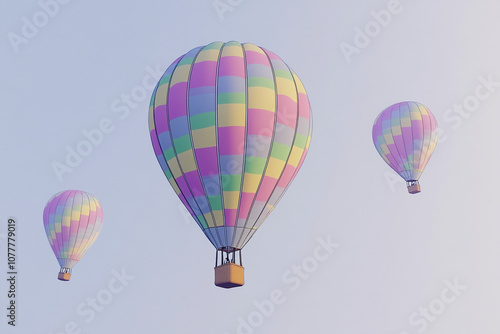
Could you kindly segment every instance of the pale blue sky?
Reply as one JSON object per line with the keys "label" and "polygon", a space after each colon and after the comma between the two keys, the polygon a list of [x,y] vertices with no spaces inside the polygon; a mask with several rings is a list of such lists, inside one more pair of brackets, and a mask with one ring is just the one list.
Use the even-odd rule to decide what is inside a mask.
{"label": "pale blue sky", "polygon": [[[52,0],[1,3],[0,17],[1,91],[0,150],[2,156],[0,198],[0,276],[6,276],[4,234],[10,215],[18,221],[18,326],[11,328],[1,313],[1,333],[194,333],[269,333],[412,334],[417,333],[498,334],[500,303],[500,232],[498,208],[499,120],[500,94],[498,1],[439,2],[427,0],[313,1],[218,0],[228,9],[219,16],[212,0],[130,2],[116,1],[72,1],[56,6]],[[225,290],[213,286],[214,248],[185,212],[162,172],[153,153],[148,132],[147,115],[153,75],[164,70],[174,59],[193,48],[219,40],[255,43],[278,54],[298,74],[308,91],[313,113],[313,138],[307,159],[286,195],[243,251],[246,284],[242,288]],[[441,139],[421,179],[422,193],[413,196],[377,153],[371,141],[371,126],[377,114],[390,104],[405,100],[420,101],[433,112],[441,129]],[[100,237],[73,271],[71,282],[63,283],[56,279],[59,268],[43,232],[42,211],[51,195],[67,188],[91,192],[102,204],[105,219]],[[52,167],[55,161],[66,165],[67,148],[76,151],[86,132],[101,126],[109,131],[70,171],[58,178]],[[7,282],[0,279],[0,307],[5,314]],[[340,246],[333,248],[318,250],[329,239]],[[107,305],[90,310],[93,297]],[[294,265],[306,266],[311,273],[298,273]],[[129,279],[116,280],[123,269]],[[363,38],[358,31],[367,29],[370,36]],[[37,21],[36,32],[27,26]],[[43,7],[53,15],[42,15]]]}

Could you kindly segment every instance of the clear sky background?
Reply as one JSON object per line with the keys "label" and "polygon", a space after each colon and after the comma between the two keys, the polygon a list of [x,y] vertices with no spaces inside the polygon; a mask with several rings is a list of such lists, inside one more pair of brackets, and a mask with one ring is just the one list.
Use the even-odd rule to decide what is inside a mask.
{"label": "clear sky background", "polygon": [[[2,1],[0,12],[0,150],[1,154],[0,199],[0,333],[58,334],[63,333],[263,333],[413,334],[417,333],[496,334],[500,331],[500,232],[498,194],[500,82],[499,1],[374,0],[370,1],[219,0],[167,1],[67,1],[64,5],[50,0]],[[251,42],[275,52],[298,74],[308,91],[313,113],[313,136],[307,160],[285,196],[242,252],[246,283],[242,288],[225,290],[213,286],[214,248],[184,209],[161,171],[152,149],[148,132],[148,102],[157,77],[175,59],[191,49],[217,40]],[[421,180],[422,194],[410,195],[401,179],[382,161],[371,142],[371,127],[378,113],[391,104],[406,100],[420,101],[434,113],[440,128],[440,140]],[[99,199],[105,212],[102,233],[75,269],[70,283],[57,281],[59,266],[46,239],[42,219],[43,207],[52,195],[67,188],[88,191]],[[18,291],[16,328],[7,325],[6,234],[8,216],[17,221]],[[58,163],[67,165],[68,151],[82,149],[86,132],[102,127],[107,131],[80,161],[75,160],[59,178],[53,166]],[[334,243],[329,252],[321,245]]]}

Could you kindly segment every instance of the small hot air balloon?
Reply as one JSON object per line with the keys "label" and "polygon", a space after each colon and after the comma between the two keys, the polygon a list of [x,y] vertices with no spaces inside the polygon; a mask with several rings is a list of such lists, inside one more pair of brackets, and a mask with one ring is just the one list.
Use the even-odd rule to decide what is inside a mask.
{"label": "small hot air balloon", "polygon": [[44,226],[49,242],[61,268],[58,276],[58,280],[69,281],[72,269],[94,242],[100,232],[103,220],[103,214],[101,206],[98,200],[91,195],[85,192],[77,190],[66,190],[55,195],[50,199],[45,207],[43,215]]}
{"label": "small hot air balloon", "polygon": [[241,250],[250,239],[273,209],[302,165],[309,146],[311,135],[311,125],[309,100],[303,85],[295,73],[275,54],[254,44],[233,42],[216,42],[193,49],[173,62],[161,78],[152,95],[149,113],[149,128],[154,151],[167,179],[196,222],[216,249],[215,284],[220,287],[229,288],[244,285],[243,267],[241,261]]}
{"label": "small hot air balloon", "polygon": [[417,102],[400,102],[387,108],[380,113],[375,121],[372,131],[372,136],[374,144],[378,152],[385,162],[401,176],[407,183],[409,193],[414,194],[420,192],[419,179],[424,169],[430,158],[438,140],[437,133],[437,123],[435,118],[427,107]]}

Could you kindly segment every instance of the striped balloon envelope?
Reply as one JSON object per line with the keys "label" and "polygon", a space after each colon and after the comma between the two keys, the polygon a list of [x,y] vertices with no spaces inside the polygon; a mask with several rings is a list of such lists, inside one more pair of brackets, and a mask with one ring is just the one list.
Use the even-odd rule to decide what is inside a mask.
{"label": "striped balloon envelope", "polygon": [[295,73],[274,53],[250,43],[243,44],[233,41],[228,43],[216,42],[193,49],[173,62],[162,76],[152,95],[149,113],[149,126],[153,148],[162,169],[171,185],[196,222],[216,249],[230,253],[243,248],[276,205],[302,165],[308,149],[311,137],[311,118],[309,102],[304,86]]}
{"label": "striped balloon envelope", "polygon": [[61,281],[69,281],[72,269],[94,242],[100,232],[103,220],[103,212],[99,201],[91,195],[85,192],[77,190],[66,190],[55,195],[50,199],[45,207],[43,214],[43,218],[45,230],[48,240],[61,268],[58,277]]}
{"label": "striped balloon envelope", "polygon": [[434,150],[438,140],[437,131],[437,123],[435,118],[427,107],[417,102],[399,102],[387,108],[380,113],[374,123],[372,131],[372,138],[377,151],[387,164],[394,170],[407,182],[408,190],[412,194],[420,192],[420,186],[418,181]]}

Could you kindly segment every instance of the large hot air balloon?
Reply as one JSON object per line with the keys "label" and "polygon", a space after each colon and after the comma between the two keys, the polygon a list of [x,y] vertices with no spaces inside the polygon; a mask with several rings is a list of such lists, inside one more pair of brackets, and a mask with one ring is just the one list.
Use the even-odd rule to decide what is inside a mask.
{"label": "large hot air balloon", "polygon": [[216,249],[215,284],[226,289],[244,284],[241,250],[250,239],[273,209],[299,170],[307,153],[311,136],[310,106],[304,87],[295,73],[275,54],[253,44],[233,42],[216,42],[193,49],[173,62],[167,69],[153,92],[149,113],[149,124],[152,144],[159,163],[171,185],[196,222]]}
{"label": "large hot air balloon", "polygon": [[103,214],[101,206],[98,200],[91,195],[85,192],[77,190],[66,190],[55,195],[50,199],[44,209],[43,218],[46,234],[53,251],[61,267],[58,277],[59,280],[65,281],[69,281],[72,269],[85,253],[89,247],[93,244],[99,233],[103,222]]}
{"label": "large hot air balloon", "polygon": [[427,107],[417,102],[400,102],[387,108],[380,113],[375,121],[372,131],[373,142],[379,153],[386,163],[400,175],[407,183],[409,193],[414,194],[420,192],[420,186],[418,181],[424,169],[430,158],[438,140],[437,133],[437,123],[435,118]]}

